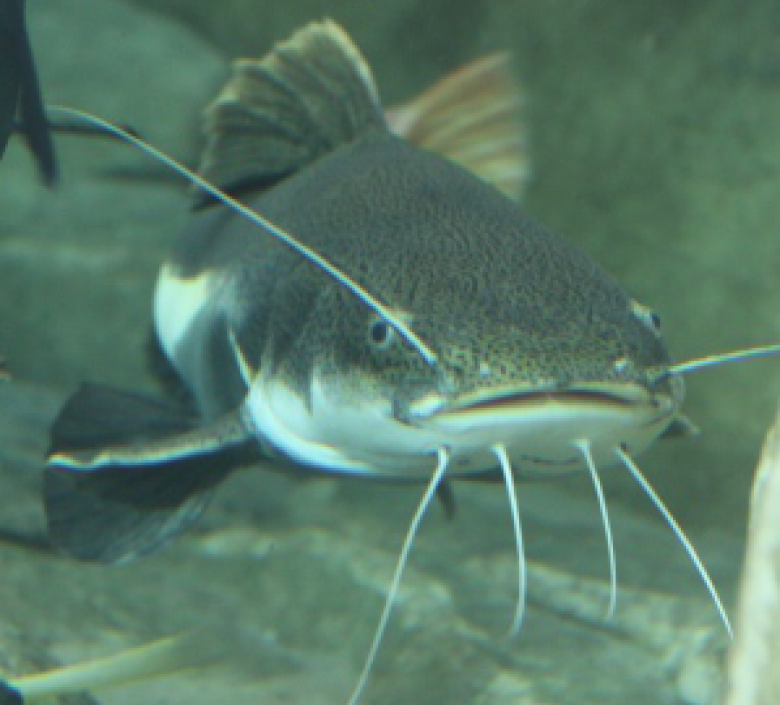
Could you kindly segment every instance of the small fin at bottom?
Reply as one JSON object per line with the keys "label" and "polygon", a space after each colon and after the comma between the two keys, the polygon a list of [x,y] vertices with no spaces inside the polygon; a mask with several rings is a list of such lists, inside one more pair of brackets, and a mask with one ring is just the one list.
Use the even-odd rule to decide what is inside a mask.
{"label": "small fin at bottom", "polygon": [[446,519],[450,520],[454,519],[456,512],[456,497],[452,485],[444,479],[436,488],[436,496],[443,508]]}
{"label": "small fin at bottom", "polygon": [[686,416],[682,414],[678,414],[661,436],[662,440],[670,439],[691,437],[700,435],[700,431],[696,425]]}
{"label": "small fin at bottom", "polygon": [[204,426],[197,426],[195,420],[173,407],[131,393],[90,385],[83,387],[68,401],[53,425],[52,442],[44,477],[44,500],[50,540],[60,550],[78,559],[111,563],[124,562],[155,550],[191,525],[204,511],[216,486],[236,467],[246,462],[250,454],[249,435],[235,412]]}

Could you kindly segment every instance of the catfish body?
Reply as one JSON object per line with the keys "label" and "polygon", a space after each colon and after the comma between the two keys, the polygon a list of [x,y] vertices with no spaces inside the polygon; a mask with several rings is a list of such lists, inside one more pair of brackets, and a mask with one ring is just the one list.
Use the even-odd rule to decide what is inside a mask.
{"label": "catfish body", "polygon": [[[554,364],[557,383],[603,379],[603,365],[628,354],[647,366],[667,359],[659,336],[648,337],[647,322],[634,315],[629,295],[578,248],[549,232],[524,215],[514,203],[471,174],[376,127],[276,187],[247,201],[252,207],[326,257],[396,309],[412,312],[415,330],[435,347],[463,393],[477,389],[483,376],[464,357],[482,349],[486,363],[500,356],[504,367],[493,378],[546,382]],[[197,215],[171,257],[178,276],[183,282],[211,279],[214,286],[193,313],[192,325],[169,335],[167,308],[176,311],[176,300],[165,301],[165,277],[158,290],[157,331],[167,353],[189,383],[207,416],[239,406],[246,393],[225,335],[225,324],[233,329],[249,362],[258,370],[265,364],[288,368],[290,383],[302,391],[311,383],[311,373],[325,360],[334,367],[371,366],[371,351],[366,342],[374,316],[327,277],[272,238],[259,236],[255,228],[238,216],[221,207]],[[416,392],[406,386],[430,386],[434,375],[412,361],[409,376],[395,391],[398,403]],[[225,385],[223,376],[232,370],[235,382]],[[488,341],[504,349],[490,351]]]}
{"label": "catfish body", "polygon": [[[615,462],[615,448],[640,452],[678,420],[683,391],[679,376],[659,373],[670,361],[653,316],[576,246],[536,225],[511,198],[470,171],[505,184],[505,133],[488,132],[492,149],[475,149],[471,170],[398,137],[389,127],[367,66],[343,30],[327,22],[308,26],[259,62],[239,62],[231,80],[207,113],[209,136],[200,172],[333,264],[351,284],[382,302],[390,317],[367,305],[340,281],[224,206],[200,197],[193,217],[162,269],[155,294],[154,322],[161,347],[194,398],[199,419],[171,432],[169,412],[150,402],[146,418],[163,418],[157,433],[135,427],[141,401],[113,392],[85,389],[68,404],[55,425],[47,475],[47,513],[53,539],[65,550],[86,559],[125,560],[152,550],[193,521],[205,507],[212,488],[244,454],[235,451],[240,445],[320,471],[426,481],[444,452],[450,475],[495,473],[498,447],[518,475],[550,474],[585,467],[584,445],[597,462]],[[99,440],[113,407],[127,430],[122,440],[112,428]],[[426,345],[427,355],[401,335],[400,320]],[[197,467],[188,481],[173,481],[192,463]]]}

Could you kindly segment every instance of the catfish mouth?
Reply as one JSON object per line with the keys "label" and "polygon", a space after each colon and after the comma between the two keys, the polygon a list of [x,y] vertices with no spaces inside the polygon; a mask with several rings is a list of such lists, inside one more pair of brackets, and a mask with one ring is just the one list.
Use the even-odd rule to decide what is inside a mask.
{"label": "catfish mouth", "polygon": [[438,417],[454,417],[477,416],[484,414],[529,410],[535,407],[557,405],[588,408],[609,407],[615,409],[622,408],[626,410],[654,409],[662,416],[669,413],[675,404],[669,395],[662,393],[655,393],[637,383],[596,382],[579,384],[567,387],[554,386],[519,389],[495,390],[484,390],[461,398],[451,403],[444,403],[431,415]]}
{"label": "catfish mouth", "polygon": [[623,448],[639,453],[649,446],[673,421],[681,400],[673,394],[651,389],[635,382],[581,382],[567,387],[559,385],[481,390],[448,403],[443,401],[435,409],[431,400],[424,400],[413,412],[418,411],[417,426],[438,438],[453,454],[453,465],[465,472],[483,467],[493,461],[492,449],[500,445],[517,466],[530,475],[537,471],[548,473],[553,467],[572,468],[584,465],[580,447],[588,445],[596,462],[609,464],[615,461],[615,448]]}

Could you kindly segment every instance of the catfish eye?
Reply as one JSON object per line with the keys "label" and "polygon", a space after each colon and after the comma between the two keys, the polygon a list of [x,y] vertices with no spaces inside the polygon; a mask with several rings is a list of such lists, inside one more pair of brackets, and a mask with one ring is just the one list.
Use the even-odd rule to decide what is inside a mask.
{"label": "catfish eye", "polygon": [[393,342],[395,335],[395,330],[384,319],[376,317],[369,323],[368,332],[368,340],[375,349],[386,350]]}
{"label": "catfish eye", "polygon": [[650,313],[650,319],[654,327],[658,332],[661,328],[661,320],[659,315],[655,313]]}

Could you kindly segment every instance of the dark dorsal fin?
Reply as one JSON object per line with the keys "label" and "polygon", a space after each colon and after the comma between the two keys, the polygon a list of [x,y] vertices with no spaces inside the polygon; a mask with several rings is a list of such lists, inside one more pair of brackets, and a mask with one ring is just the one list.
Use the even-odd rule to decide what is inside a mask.
{"label": "dark dorsal fin", "polygon": [[308,24],[260,60],[238,60],[234,65],[232,77],[206,112],[207,145],[201,159],[200,174],[227,192],[244,190],[248,185],[266,188],[341,145],[350,141],[371,125],[384,125],[384,119],[370,69],[346,33],[331,20]]}

